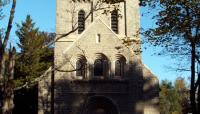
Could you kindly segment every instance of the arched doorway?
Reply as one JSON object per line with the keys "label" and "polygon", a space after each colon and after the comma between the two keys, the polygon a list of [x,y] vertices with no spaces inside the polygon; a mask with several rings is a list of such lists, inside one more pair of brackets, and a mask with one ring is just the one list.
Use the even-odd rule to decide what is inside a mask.
{"label": "arched doorway", "polygon": [[119,112],[115,104],[109,99],[103,96],[92,96],[94,97],[90,97],[87,101],[84,108],[83,108],[82,112],[84,112],[81,114],[119,114]]}

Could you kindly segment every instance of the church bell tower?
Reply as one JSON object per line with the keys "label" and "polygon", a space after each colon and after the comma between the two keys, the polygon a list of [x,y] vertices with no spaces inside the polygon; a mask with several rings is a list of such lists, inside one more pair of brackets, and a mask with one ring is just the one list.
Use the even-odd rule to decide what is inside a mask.
{"label": "church bell tower", "polygon": [[140,51],[140,38],[138,34],[139,33],[140,25],[139,0],[120,0],[116,3],[110,2],[106,0],[57,0],[56,5],[56,39],[54,53],[54,65],[53,74],[49,74],[50,76],[39,83],[39,114],[53,113],[56,114],[159,114],[158,106],[159,90],[158,81],[155,75],[153,75],[149,69],[142,63]]}

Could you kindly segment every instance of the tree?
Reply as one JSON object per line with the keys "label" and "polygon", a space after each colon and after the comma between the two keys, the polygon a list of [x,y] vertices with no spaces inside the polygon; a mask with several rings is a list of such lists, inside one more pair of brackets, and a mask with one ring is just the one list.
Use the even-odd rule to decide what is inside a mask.
{"label": "tree", "polygon": [[169,52],[169,54],[176,55],[184,55],[190,57],[191,67],[191,72],[190,93],[190,98],[192,109],[193,114],[196,114],[196,102],[195,100],[196,96],[195,91],[196,93],[196,85],[199,85],[199,83],[195,83],[195,60],[198,56],[198,52],[197,47],[199,47],[200,35],[200,1],[198,0],[149,0],[147,1],[141,0],[141,5],[146,6],[144,5],[149,5],[153,8],[158,7],[159,9],[157,15],[154,16],[154,19],[156,19],[156,27],[148,30],[145,33],[145,35],[152,44],[156,46],[161,46],[165,48],[167,50],[164,52]]}
{"label": "tree", "polygon": [[183,78],[177,78],[175,82],[175,84],[173,84],[170,82],[166,80],[162,81],[161,85],[160,86],[160,113],[163,114],[187,114],[188,110],[188,97],[189,97],[188,93],[189,91],[186,86],[185,82]]}
{"label": "tree", "polygon": [[179,98],[178,94],[175,89],[172,85],[173,84],[167,81],[163,81],[160,87],[161,91],[160,92],[160,112],[163,114],[171,114],[175,113],[177,114],[181,114],[181,106],[179,102],[180,98]]}
{"label": "tree", "polygon": [[35,27],[35,22],[34,24],[30,16],[31,15],[28,15],[25,21],[20,24],[22,25],[17,24],[18,29],[16,31],[16,35],[18,36],[19,40],[18,46],[21,51],[18,53],[16,61],[16,72],[15,76],[17,84],[16,86],[18,86],[31,81],[36,78],[40,76],[52,65],[53,61],[53,49],[54,48],[50,47],[41,48],[49,42],[54,39],[54,38],[55,37],[50,34],[44,32],[40,32],[38,28]]}
{"label": "tree", "polygon": [[183,114],[188,114],[189,112],[189,106],[190,108],[189,103],[189,90],[187,85],[184,79],[185,78],[178,77],[175,81],[175,82],[174,86],[176,91],[178,94],[180,100],[179,101],[179,102],[181,106],[181,109],[183,110],[181,110]]}
{"label": "tree", "polygon": [[[16,4],[16,0],[12,0],[12,4],[9,18],[7,27],[5,32],[5,36],[4,34],[0,34],[0,91],[1,95],[0,104],[1,104],[0,109],[0,113],[4,114],[8,113],[6,114],[12,113],[13,105],[13,81],[12,83],[14,73],[15,57],[15,48],[10,48],[8,55],[8,58],[6,58],[6,49],[10,34],[11,28],[12,28],[12,24],[14,17]],[[0,9],[3,7],[1,6],[9,0],[0,0]],[[7,63],[9,64],[6,64]]]}

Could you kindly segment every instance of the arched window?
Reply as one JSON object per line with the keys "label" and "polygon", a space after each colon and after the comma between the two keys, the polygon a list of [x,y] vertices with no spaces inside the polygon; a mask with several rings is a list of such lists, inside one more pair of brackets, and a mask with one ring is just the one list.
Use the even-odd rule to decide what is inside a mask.
{"label": "arched window", "polygon": [[103,76],[103,68],[104,64],[103,66],[103,60],[101,59],[97,59],[96,61],[95,59],[94,66],[94,76]]}
{"label": "arched window", "polygon": [[111,13],[111,28],[117,35],[118,33],[118,11],[117,10],[113,10]]}
{"label": "arched window", "polygon": [[115,76],[122,76],[124,71],[124,62],[120,60],[116,60],[118,61],[115,61]]}
{"label": "arched window", "polygon": [[78,13],[78,34],[82,33],[84,31],[85,27],[85,12],[82,10],[81,9]]}
{"label": "arched window", "polygon": [[85,72],[85,65],[83,61],[79,60],[76,62],[76,76],[83,76],[84,78]]}

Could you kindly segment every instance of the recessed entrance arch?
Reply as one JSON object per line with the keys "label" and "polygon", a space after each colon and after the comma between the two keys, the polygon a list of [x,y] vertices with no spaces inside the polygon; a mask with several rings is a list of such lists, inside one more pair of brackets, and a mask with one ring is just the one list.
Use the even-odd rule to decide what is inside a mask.
{"label": "recessed entrance arch", "polygon": [[113,102],[113,101],[103,96],[93,96],[89,98],[86,102],[84,107],[82,111],[83,113],[81,114],[119,114],[118,108],[117,107]]}

